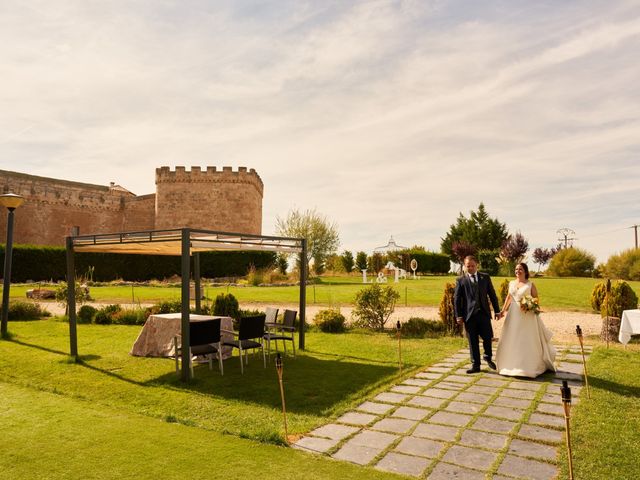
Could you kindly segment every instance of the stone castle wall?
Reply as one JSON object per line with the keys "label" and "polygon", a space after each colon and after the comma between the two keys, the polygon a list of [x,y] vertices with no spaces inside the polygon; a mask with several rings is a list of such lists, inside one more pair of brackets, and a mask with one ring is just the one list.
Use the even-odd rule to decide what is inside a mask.
{"label": "stone castle wall", "polygon": [[[241,167],[235,173],[229,166],[220,171],[211,166],[202,172],[199,167],[193,167],[189,173],[184,167],[176,167],[174,172],[168,167],[162,167],[156,170],[157,193],[137,196],[117,185],[105,186],[81,183],[0,170],[0,192],[21,194],[27,201],[16,211],[14,227],[14,242],[47,245],[64,245],[64,238],[70,234],[72,227],[79,227],[81,234],[104,233],[156,229],[189,227],[245,233],[261,233],[263,184],[255,170]],[[6,240],[6,220],[0,219],[0,244]]]}

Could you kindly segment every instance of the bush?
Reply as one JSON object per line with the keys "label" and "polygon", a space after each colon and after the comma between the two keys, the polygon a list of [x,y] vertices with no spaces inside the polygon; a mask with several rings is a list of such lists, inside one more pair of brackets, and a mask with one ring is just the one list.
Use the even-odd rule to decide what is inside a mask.
{"label": "bush", "polygon": [[640,248],[623,251],[619,254],[611,256],[604,267],[604,271],[605,275],[614,278],[625,280],[640,280]]}
{"label": "bush", "polygon": [[181,312],[182,308],[182,300],[171,300],[169,301],[163,301],[153,305],[147,309],[147,317],[151,314],[158,314],[177,313]]}
{"label": "bush", "polygon": [[96,324],[104,325],[108,325],[114,323],[114,318],[121,310],[120,305],[108,305],[99,309],[98,309],[94,317],[93,322]]}
{"label": "bush", "polygon": [[605,299],[606,293],[606,282],[599,282],[594,286],[591,294],[590,303],[592,308],[594,312],[600,312],[603,303]]}
{"label": "bush", "polygon": [[402,337],[413,338],[438,337],[446,334],[446,328],[444,323],[417,317],[413,317],[401,325],[401,333]]}
{"label": "bush", "polygon": [[98,310],[94,307],[90,305],[84,305],[80,307],[77,313],[77,317],[78,323],[91,323],[93,320]]}
{"label": "bush", "polygon": [[340,333],[345,331],[345,326],[346,318],[338,310],[332,309],[324,309],[326,310],[321,310],[314,316],[314,322],[322,332],[329,333]]}
{"label": "bush", "polygon": [[352,314],[357,318],[356,322],[357,326],[382,331],[388,319],[395,309],[395,305],[400,296],[398,292],[390,286],[381,287],[379,284],[374,284],[357,292],[355,299],[355,307]]}
{"label": "bush", "polygon": [[569,247],[561,250],[555,254],[548,268],[548,273],[555,276],[562,277],[591,277],[595,269],[595,257],[587,251],[573,247]]}
{"label": "bush", "polygon": [[462,327],[457,324],[455,316],[454,301],[455,283],[446,283],[442,299],[439,306],[439,315],[445,330],[448,335],[455,335],[462,336]]}
{"label": "bush", "polygon": [[52,314],[46,310],[42,308],[39,304],[30,302],[16,301],[18,302],[10,302],[8,313],[8,320],[12,321],[27,320],[37,320],[43,317],[48,317]]}
{"label": "bush", "polygon": [[508,279],[504,279],[501,283],[498,290],[498,294],[500,299],[500,302],[503,306],[506,301],[507,297],[509,293],[508,291],[509,289],[509,281]]}
{"label": "bush", "polygon": [[607,299],[606,292],[603,300],[602,300],[600,312],[602,317],[611,316],[620,318],[624,310],[636,309],[638,306],[638,297],[634,291],[626,281],[618,281],[611,284],[611,289]]}
{"label": "bush", "polygon": [[239,318],[239,304],[237,300],[234,295],[221,293],[216,297],[213,309],[213,314],[217,316],[227,316],[235,319]]}
{"label": "bush", "polygon": [[148,317],[144,309],[136,308],[131,309],[122,309],[118,311],[113,313],[112,318],[113,323],[124,325],[143,325]]}
{"label": "bush", "polygon": [[480,250],[477,254],[478,261],[480,265],[480,269],[484,272],[490,275],[497,275],[499,271],[499,264],[497,258],[500,252],[496,250]]}

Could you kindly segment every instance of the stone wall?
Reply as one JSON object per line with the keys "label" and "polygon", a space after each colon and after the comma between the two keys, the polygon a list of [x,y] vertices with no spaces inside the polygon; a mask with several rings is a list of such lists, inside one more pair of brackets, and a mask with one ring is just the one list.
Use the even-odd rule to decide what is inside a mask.
{"label": "stone wall", "polygon": [[[187,227],[243,233],[261,234],[263,182],[255,171],[240,167],[237,172],[226,166],[219,172],[214,166],[203,170],[194,166],[189,173],[184,167],[176,167],[173,172],[168,166],[156,170],[157,193],[138,196],[117,185],[103,186],[49,178],[8,171],[0,170],[0,193],[16,193],[26,198],[25,203],[16,211],[14,229],[14,242],[44,245],[64,245],[64,238],[70,234],[72,227],[78,226],[81,234],[86,234]],[[0,218],[0,244],[6,240],[6,211],[4,220]]]}

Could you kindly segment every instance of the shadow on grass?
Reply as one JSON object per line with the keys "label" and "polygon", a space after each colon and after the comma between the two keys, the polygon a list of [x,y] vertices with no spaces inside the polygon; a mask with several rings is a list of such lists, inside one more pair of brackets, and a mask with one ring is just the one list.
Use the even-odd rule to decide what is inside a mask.
{"label": "shadow on grass", "polygon": [[[329,412],[340,402],[368,394],[391,380],[398,372],[397,367],[376,364],[330,359],[322,359],[306,355],[299,355],[295,360],[286,358],[283,372],[283,380],[286,397],[287,410],[293,413],[310,414],[316,415],[320,412]],[[190,391],[222,399],[246,402],[280,408],[280,394],[277,374],[273,361],[263,369],[262,359],[257,357],[251,358],[243,376],[240,372],[239,357],[234,357],[224,362],[224,376],[221,376],[215,362],[213,370],[209,370],[206,364],[195,367],[195,377],[191,382],[185,383],[180,380],[174,370],[149,382],[156,386],[165,386],[184,391]]]}
{"label": "shadow on grass", "polygon": [[589,383],[590,387],[609,391],[609,392],[623,396],[640,397],[640,387],[627,385],[590,375],[589,378]]}

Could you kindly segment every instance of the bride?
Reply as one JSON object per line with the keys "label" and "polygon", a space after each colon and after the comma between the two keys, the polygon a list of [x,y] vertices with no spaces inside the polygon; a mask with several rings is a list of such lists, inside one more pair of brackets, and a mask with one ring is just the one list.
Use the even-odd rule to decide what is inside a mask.
{"label": "bride", "polygon": [[551,342],[552,333],[545,326],[537,313],[522,310],[520,304],[521,299],[527,295],[537,298],[538,294],[536,287],[529,280],[529,273],[528,266],[524,263],[519,263],[515,269],[516,279],[509,282],[509,293],[502,310],[498,316],[502,317],[506,313],[506,317],[497,349],[496,360],[498,373],[502,375],[529,377],[534,378],[548,370],[555,371],[554,363],[556,352]]}

